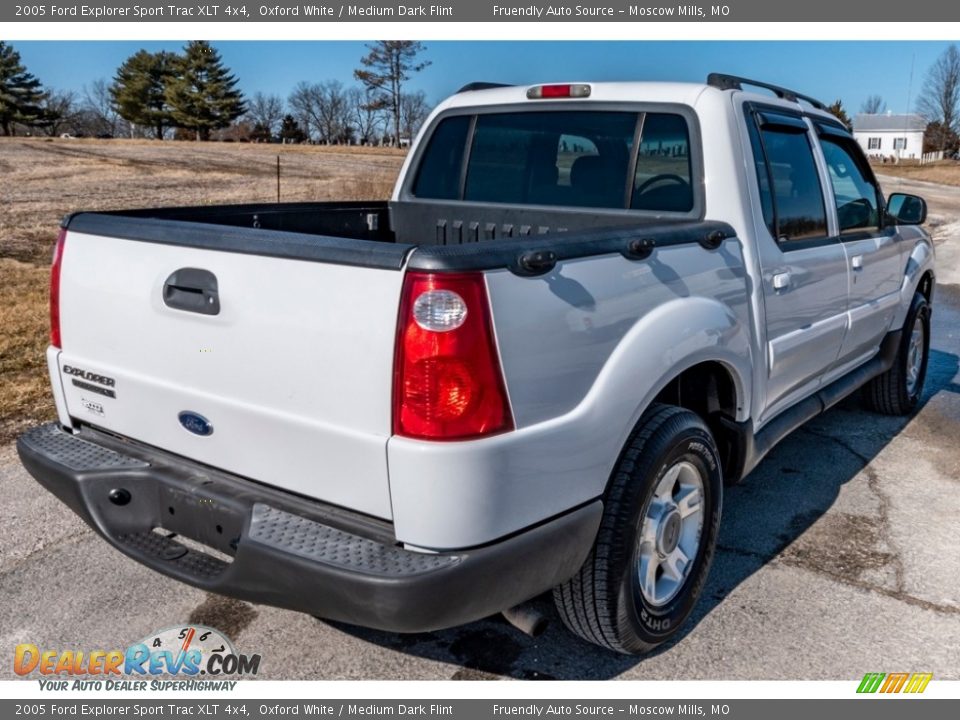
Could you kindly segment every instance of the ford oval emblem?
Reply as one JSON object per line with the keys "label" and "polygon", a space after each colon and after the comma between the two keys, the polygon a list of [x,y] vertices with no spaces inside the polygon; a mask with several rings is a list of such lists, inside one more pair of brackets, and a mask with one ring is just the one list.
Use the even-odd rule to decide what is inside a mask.
{"label": "ford oval emblem", "polygon": [[178,418],[181,425],[188,431],[196,435],[203,436],[210,436],[213,432],[213,425],[203,416],[197,413],[189,411],[184,411],[179,413]]}

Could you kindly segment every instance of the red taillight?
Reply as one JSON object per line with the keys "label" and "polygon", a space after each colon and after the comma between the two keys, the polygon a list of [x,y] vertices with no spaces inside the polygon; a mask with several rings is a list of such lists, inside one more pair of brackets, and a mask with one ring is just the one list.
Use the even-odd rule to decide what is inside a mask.
{"label": "red taillight", "polygon": [[485,283],[481,273],[450,274],[410,272],[405,279],[399,317],[394,380],[394,433],[402,436],[434,440],[468,439],[513,430],[513,423],[495,344]]}
{"label": "red taillight", "polygon": [[59,306],[60,296],[60,273],[66,235],[66,229],[61,229],[54,249],[51,267],[50,280],[50,344],[58,348],[62,348],[60,326],[60,310]]}

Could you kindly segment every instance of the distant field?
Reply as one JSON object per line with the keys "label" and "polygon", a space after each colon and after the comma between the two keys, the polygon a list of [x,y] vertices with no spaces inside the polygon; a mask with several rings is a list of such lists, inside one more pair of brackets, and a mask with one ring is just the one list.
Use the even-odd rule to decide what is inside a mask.
{"label": "distant field", "polygon": [[885,175],[907,178],[912,180],[923,181],[955,186],[960,186],[960,162],[946,160],[924,165],[902,165],[873,163],[874,173]]}
{"label": "distant field", "polygon": [[276,157],[281,158],[281,201],[388,198],[405,152],[387,148],[373,148],[75,139],[0,138],[0,315],[0,444],[9,440],[30,423],[52,416],[43,353],[47,343],[47,267],[60,218],[68,212],[142,207],[276,201]]}

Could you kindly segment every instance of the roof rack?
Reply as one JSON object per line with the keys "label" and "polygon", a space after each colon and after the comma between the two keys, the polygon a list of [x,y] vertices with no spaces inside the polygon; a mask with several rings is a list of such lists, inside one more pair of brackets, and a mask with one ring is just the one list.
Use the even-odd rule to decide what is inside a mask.
{"label": "roof rack", "polygon": [[818,110],[827,110],[827,106],[819,100],[789,89],[769,83],[737,76],[719,73],[709,73],[706,84],[722,90],[742,90],[744,84],[762,88],[772,91],[778,98],[793,102],[804,100]]}
{"label": "roof rack", "polygon": [[504,83],[485,82],[481,81],[477,82],[472,82],[465,85],[458,90],[456,94],[467,92],[491,89],[507,87],[513,87],[512,85]]}

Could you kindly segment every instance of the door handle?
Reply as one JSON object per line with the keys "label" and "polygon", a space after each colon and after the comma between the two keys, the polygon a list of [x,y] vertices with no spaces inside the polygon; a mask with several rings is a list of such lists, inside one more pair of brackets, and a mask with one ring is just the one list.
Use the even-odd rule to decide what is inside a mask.
{"label": "door handle", "polygon": [[206,270],[194,268],[181,268],[170,275],[164,284],[162,294],[165,305],[174,309],[208,315],[218,315],[220,311],[217,277],[211,272]]}
{"label": "door handle", "polygon": [[789,271],[773,274],[772,283],[774,290],[781,291],[788,289],[791,283],[791,275]]}
{"label": "door handle", "polygon": [[863,255],[856,255],[851,258],[851,266],[853,270],[862,270],[863,266]]}

